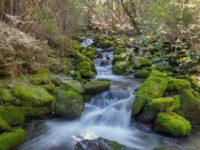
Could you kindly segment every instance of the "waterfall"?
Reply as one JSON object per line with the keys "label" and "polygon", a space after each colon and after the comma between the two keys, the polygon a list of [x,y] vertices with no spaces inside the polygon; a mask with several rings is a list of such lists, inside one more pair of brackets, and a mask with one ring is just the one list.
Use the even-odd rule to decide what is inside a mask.
{"label": "waterfall", "polygon": [[91,101],[85,104],[85,109],[80,119],[73,121],[45,121],[43,124],[47,130],[44,134],[43,132],[39,137],[34,138],[23,145],[18,150],[25,150],[29,149],[34,150],[40,150],[63,149],[73,150],[74,144],[85,139],[94,139],[100,137],[104,138],[109,140],[116,141],[128,147],[128,149],[137,150],[149,150],[154,148],[158,143],[157,137],[153,134],[142,131],[131,125],[131,115],[132,105],[135,99],[134,90],[136,90],[139,85],[137,81],[120,76],[113,75],[112,68],[113,52],[103,52],[103,58],[96,58],[94,61],[97,72],[97,76],[96,79],[105,79],[110,80],[112,84],[110,90],[106,91],[95,96],[91,100]]}

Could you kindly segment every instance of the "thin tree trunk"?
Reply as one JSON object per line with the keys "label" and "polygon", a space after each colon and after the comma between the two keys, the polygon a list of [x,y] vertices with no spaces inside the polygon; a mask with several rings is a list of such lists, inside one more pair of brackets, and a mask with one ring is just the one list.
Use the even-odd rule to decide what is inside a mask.
{"label": "thin tree trunk", "polygon": [[127,15],[129,18],[132,25],[135,29],[137,34],[140,34],[141,33],[139,28],[138,26],[138,22],[137,24],[136,18],[137,16],[135,3],[131,0],[128,2],[123,1],[125,0],[121,0],[121,3],[124,11]]}

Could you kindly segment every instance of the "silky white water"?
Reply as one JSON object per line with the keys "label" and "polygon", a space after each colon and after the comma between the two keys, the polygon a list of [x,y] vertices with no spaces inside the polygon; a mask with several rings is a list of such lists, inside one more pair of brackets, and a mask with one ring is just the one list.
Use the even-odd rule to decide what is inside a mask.
{"label": "silky white water", "polygon": [[104,138],[109,140],[116,141],[126,146],[130,149],[137,150],[151,150],[159,145],[159,136],[154,134],[143,131],[131,125],[131,110],[133,102],[135,97],[134,92],[140,84],[137,81],[119,76],[113,75],[112,70],[112,66],[113,52],[103,52],[103,58],[99,58],[94,60],[97,72],[96,79],[104,78],[110,80],[112,84],[110,90],[106,91],[95,96],[89,101],[91,102],[85,104],[85,109],[80,119],[73,121],[65,121],[55,120],[45,121],[41,123],[45,129],[39,135],[32,139],[28,141],[18,148],[20,150],[28,150],[26,149],[35,150],[60,150],[62,149],[71,150],[76,143],[84,139],[94,139],[100,137]]}

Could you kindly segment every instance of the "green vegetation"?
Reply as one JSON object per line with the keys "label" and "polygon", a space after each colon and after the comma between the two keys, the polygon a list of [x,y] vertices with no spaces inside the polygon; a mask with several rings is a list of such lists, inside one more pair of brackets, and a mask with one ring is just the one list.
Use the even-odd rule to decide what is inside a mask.
{"label": "green vegetation", "polygon": [[11,132],[4,133],[0,135],[0,144],[1,150],[9,150],[14,148],[20,144],[25,141],[26,137],[25,131],[21,129],[17,129]]}
{"label": "green vegetation", "polygon": [[1,115],[0,118],[0,133],[3,132],[10,131],[11,129],[11,128],[5,120],[1,118]]}
{"label": "green vegetation", "polygon": [[108,81],[89,81],[91,82],[87,82],[84,86],[85,92],[87,94],[94,94],[99,93],[103,91],[108,90],[110,86],[110,82]]}
{"label": "green vegetation", "polygon": [[79,117],[80,117],[81,114],[83,109],[83,100],[82,96],[75,92],[71,91],[59,91],[58,94],[56,102],[56,114],[65,118],[72,119]]}
{"label": "green vegetation", "polygon": [[15,96],[21,100],[22,100],[22,104],[25,106],[41,106],[50,105],[51,103],[54,99],[45,89],[40,86],[28,86],[24,85],[22,86],[17,86],[12,89],[12,91],[14,95]]}
{"label": "green vegetation", "polygon": [[166,79],[161,78],[152,76],[150,76],[141,86],[138,90],[136,94],[136,98],[134,103],[133,106],[132,110],[134,114],[137,114],[144,108],[145,104],[151,102],[153,98],[161,98],[164,94],[167,88],[168,82],[167,83]]}
{"label": "green vegetation", "polygon": [[161,132],[164,133],[177,137],[182,136],[188,136],[191,130],[191,126],[189,122],[181,116],[175,113],[160,113],[156,118],[156,123],[155,121],[156,126],[156,130]]}
{"label": "green vegetation", "polygon": [[150,71],[146,70],[138,70],[135,74],[135,78],[146,78],[150,75]]}

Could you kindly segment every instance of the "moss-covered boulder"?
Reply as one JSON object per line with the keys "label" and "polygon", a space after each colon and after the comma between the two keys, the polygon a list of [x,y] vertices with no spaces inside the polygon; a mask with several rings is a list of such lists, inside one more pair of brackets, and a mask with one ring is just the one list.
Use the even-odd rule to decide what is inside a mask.
{"label": "moss-covered boulder", "polygon": [[146,70],[138,70],[135,74],[135,78],[146,78],[150,75],[150,71]]}
{"label": "moss-covered boulder", "polygon": [[152,62],[146,58],[138,56],[133,56],[135,57],[132,57],[130,62],[134,65],[134,67],[138,68],[147,66],[151,66],[152,64]]}
{"label": "moss-covered boulder", "polygon": [[15,98],[12,94],[12,92],[8,89],[4,88],[0,88],[0,104],[1,102],[4,103],[15,103]]}
{"label": "moss-covered boulder", "polygon": [[83,78],[91,78],[95,77],[96,73],[94,72],[93,71],[92,67],[90,63],[86,61],[83,61],[79,63],[76,67],[76,68],[80,73]]}
{"label": "moss-covered boulder", "polygon": [[190,134],[191,128],[190,122],[186,120],[186,119],[179,115],[171,112],[172,113],[161,113],[157,115],[155,122],[155,129],[160,132],[171,135],[172,136],[179,137],[184,136],[188,136]]}
{"label": "moss-covered boulder", "polygon": [[182,79],[168,78],[168,86],[167,90],[170,92],[174,92],[175,93],[179,92],[184,89],[189,87],[190,86],[190,82],[186,80]]}
{"label": "moss-covered boulder", "polygon": [[128,63],[125,61],[118,61],[113,65],[112,69],[114,73],[118,75],[122,75],[126,73],[126,69],[128,68]]}
{"label": "moss-covered boulder", "polygon": [[0,134],[2,132],[6,132],[11,130],[11,128],[9,124],[1,117],[0,118]]}
{"label": "moss-covered boulder", "polygon": [[23,110],[19,109],[17,108],[19,107],[9,106],[2,107],[4,106],[0,107],[0,118],[1,116],[3,120],[4,119],[10,126],[17,126],[23,124],[25,121],[25,114]]}
{"label": "moss-covered boulder", "polygon": [[114,42],[110,40],[105,39],[100,41],[99,40],[99,45],[97,45],[101,48],[109,48],[116,45],[115,44]]}
{"label": "moss-covered boulder", "polygon": [[22,129],[17,129],[11,132],[4,133],[0,135],[0,149],[3,150],[9,150],[14,148],[19,145],[26,140],[26,134],[24,130]]}
{"label": "moss-covered boulder", "polygon": [[73,91],[59,91],[57,95],[56,106],[56,113],[57,115],[65,118],[72,119],[79,117],[80,117],[81,114],[83,110],[83,97],[77,93]]}
{"label": "moss-covered boulder", "polygon": [[180,95],[180,100],[181,104],[180,108],[180,112],[182,115],[193,123],[196,124],[200,124],[200,97],[199,93],[198,93],[191,89],[186,89],[182,91]]}
{"label": "moss-covered boulder", "polygon": [[14,96],[21,100],[24,106],[41,106],[50,105],[54,99],[44,88],[40,86],[26,85],[18,85],[20,86],[15,86],[12,90]]}
{"label": "moss-covered boulder", "polygon": [[60,86],[61,89],[65,90],[69,90],[77,92],[81,94],[84,92],[84,89],[80,82],[76,80],[68,79],[64,79],[66,80],[63,80],[62,84]]}
{"label": "moss-covered boulder", "polygon": [[143,122],[150,122],[154,120],[156,116],[159,112],[168,112],[177,111],[180,105],[179,96],[175,96],[173,97],[158,98],[152,99],[152,101],[150,103],[146,104],[144,109],[142,113],[139,117],[139,120]]}
{"label": "moss-covered boulder", "polygon": [[167,88],[168,83],[166,79],[153,76],[150,76],[141,86],[137,91],[136,94],[136,98],[133,105],[132,110],[134,115],[138,114],[144,107],[145,105],[146,104],[151,102],[153,98],[161,98],[164,94]]}
{"label": "moss-covered boulder", "polygon": [[92,81],[88,82],[84,85],[85,93],[88,94],[96,94],[109,89],[110,85],[111,85],[109,81]]}

